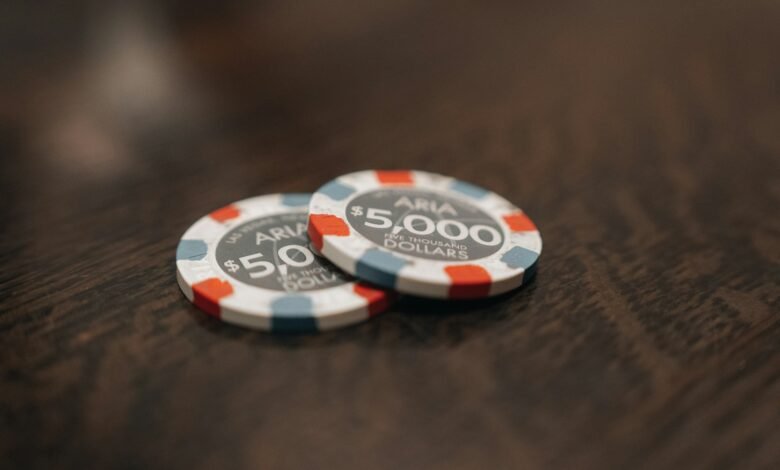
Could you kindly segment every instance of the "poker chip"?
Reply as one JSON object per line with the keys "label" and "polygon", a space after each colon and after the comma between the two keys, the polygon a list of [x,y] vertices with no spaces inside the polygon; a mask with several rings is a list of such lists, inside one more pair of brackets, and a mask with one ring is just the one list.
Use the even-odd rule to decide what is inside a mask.
{"label": "poker chip", "polygon": [[199,220],[186,231],[178,245],[176,259],[178,283],[185,296],[203,311],[224,321],[242,326],[273,331],[315,331],[345,326],[362,321],[386,309],[391,297],[388,292],[355,280],[337,268],[311,248],[306,228],[310,194],[276,194],[242,200],[212,212]]}
{"label": "poker chip", "polygon": [[533,277],[542,247],[541,237],[535,225],[525,213],[499,195],[474,185],[441,175],[418,171],[362,171],[342,176],[324,185],[312,196],[309,208],[308,233],[315,248],[337,266],[360,279],[404,293],[428,297],[458,299],[480,298],[501,294],[516,288]]}

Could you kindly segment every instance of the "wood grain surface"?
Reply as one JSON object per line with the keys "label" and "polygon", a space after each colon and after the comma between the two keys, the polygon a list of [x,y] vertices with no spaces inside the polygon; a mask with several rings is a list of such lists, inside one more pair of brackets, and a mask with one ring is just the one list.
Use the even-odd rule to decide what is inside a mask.
{"label": "wood grain surface", "polygon": [[[129,7],[111,2],[5,2],[0,11],[0,219],[0,468],[276,468],[777,469],[780,465],[780,7],[777,1],[455,2],[308,0],[258,3],[138,2]],[[229,326],[204,315],[186,300],[175,283],[174,250],[183,231],[203,214],[237,199],[274,192],[305,192],[342,173],[369,168],[413,168],[449,174],[501,193],[530,213],[545,241],[537,279],[525,289],[490,301],[449,303],[405,298],[388,313],[365,324],[325,334],[278,337]]]}

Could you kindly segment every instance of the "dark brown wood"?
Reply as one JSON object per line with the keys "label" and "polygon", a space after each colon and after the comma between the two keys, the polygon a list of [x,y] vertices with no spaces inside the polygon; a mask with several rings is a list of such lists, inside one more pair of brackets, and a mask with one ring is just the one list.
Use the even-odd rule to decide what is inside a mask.
{"label": "dark brown wood", "polygon": [[[0,147],[2,240],[0,246],[0,468],[523,468],[573,469],[636,468],[780,468],[780,61],[780,3],[767,1],[681,2],[276,2],[258,5],[172,2],[116,8],[97,2],[84,6],[30,2],[6,3],[0,15]],[[369,323],[327,334],[279,337],[232,327],[206,317],[185,300],[175,282],[174,252],[180,235],[198,217],[233,200],[271,192],[310,191],[336,175],[360,169],[402,167],[446,173],[493,189],[525,208],[541,228],[545,247],[536,281],[518,292],[488,301],[449,303],[407,299]]]}

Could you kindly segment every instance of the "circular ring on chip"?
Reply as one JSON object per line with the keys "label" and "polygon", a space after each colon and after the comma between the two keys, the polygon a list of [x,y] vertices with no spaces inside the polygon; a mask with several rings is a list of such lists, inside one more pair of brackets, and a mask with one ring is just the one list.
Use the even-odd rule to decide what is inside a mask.
{"label": "circular ring on chip", "polygon": [[262,196],[239,201],[212,212],[199,220],[186,231],[178,245],[176,259],[178,283],[185,296],[206,313],[228,322],[247,327],[272,331],[316,331],[345,326],[362,321],[385,310],[391,299],[391,293],[355,280],[312,250],[306,231],[306,225],[310,195],[292,193]]}
{"label": "circular ring on chip", "polygon": [[518,287],[533,277],[542,247],[539,231],[529,217],[521,210],[500,196],[477,186],[442,175],[418,171],[362,171],[342,176],[324,185],[310,199],[308,232],[314,247],[337,266],[360,279],[404,293],[435,298],[465,299],[482,298],[507,292]]}

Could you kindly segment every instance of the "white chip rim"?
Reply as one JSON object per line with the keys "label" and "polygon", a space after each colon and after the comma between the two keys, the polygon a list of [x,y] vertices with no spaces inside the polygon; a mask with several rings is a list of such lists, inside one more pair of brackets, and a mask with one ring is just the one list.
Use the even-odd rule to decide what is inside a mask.
{"label": "white chip rim", "polygon": [[[224,235],[232,229],[255,218],[286,213],[307,213],[310,194],[298,193],[285,193],[254,197],[232,203],[199,219],[182,236],[178,246],[176,263],[178,283],[186,298],[208,313],[224,321],[246,327],[270,331],[293,331],[324,330],[346,326],[363,321],[385,309],[390,299],[389,293],[356,281],[328,288],[291,294],[250,285],[231,277],[216,262],[215,254],[217,245]],[[216,293],[214,288],[232,290],[230,294]],[[358,290],[365,295],[358,295]]]}
{"label": "white chip rim", "polygon": [[[324,185],[313,194],[309,208],[309,235],[323,255],[343,270],[361,279],[408,294],[438,298],[477,298],[498,295],[519,287],[533,277],[542,248],[541,236],[535,225],[522,210],[497,194],[466,182],[438,174],[414,170],[394,171],[387,172],[368,170],[343,175]],[[464,262],[444,261],[425,259],[386,249],[363,236],[349,224],[346,213],[349,202],[367,192],[391,187],[414,188],[441,193],[477,207],[491,216],[504,231],[504,244],[496,253],[481,259]],[[480,267],[488,274],[489,282],[453,278],[444,268],[467,265]],[[328,233],[328,225],[320,222],[325,217],[335,217],[348,227],[348,233]],[[522,230],[510,227],[509,220],[521,222]],[[376,256],[392,261],[391,263],[377,262]],[[380,182],[380,174],[392,176]],[[369,262],[365,255],[370,252],[372,257]],[[407,182],[400,183],[405,177]]]}

